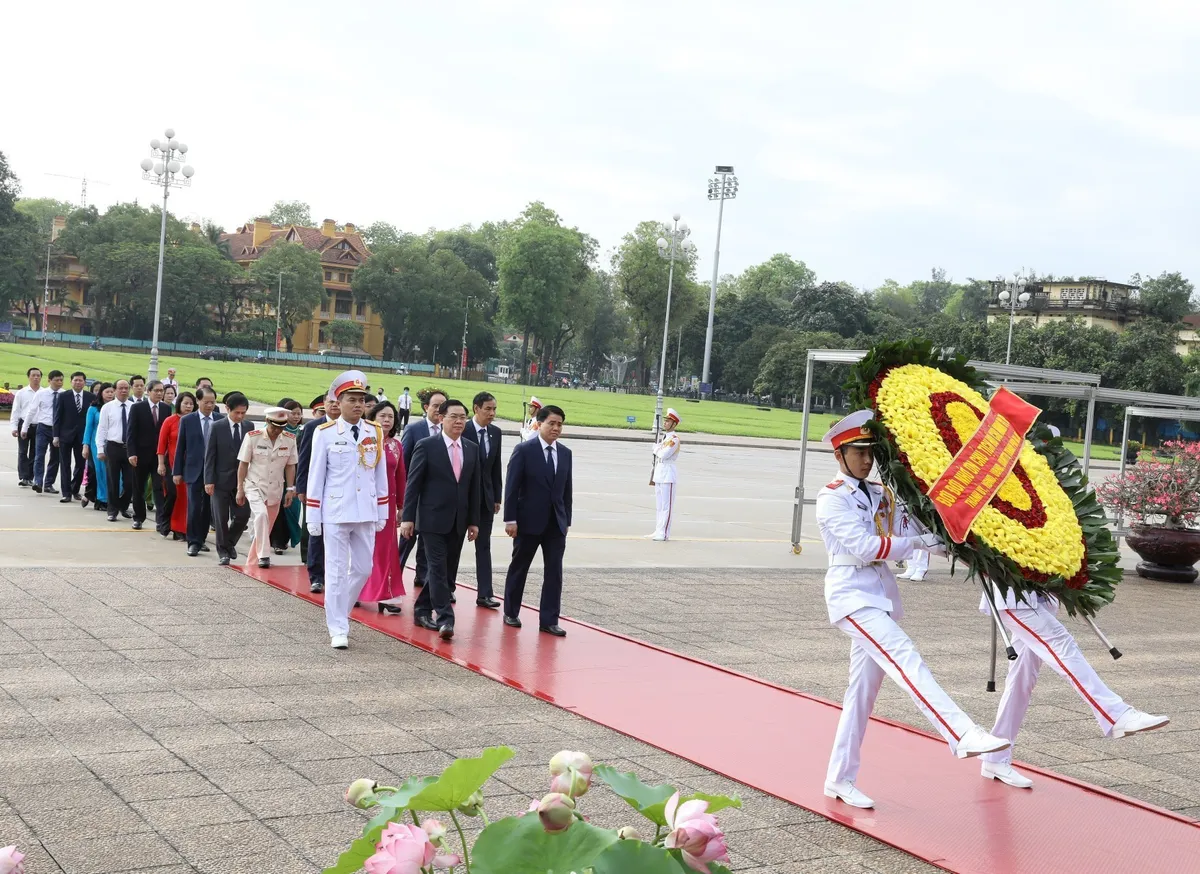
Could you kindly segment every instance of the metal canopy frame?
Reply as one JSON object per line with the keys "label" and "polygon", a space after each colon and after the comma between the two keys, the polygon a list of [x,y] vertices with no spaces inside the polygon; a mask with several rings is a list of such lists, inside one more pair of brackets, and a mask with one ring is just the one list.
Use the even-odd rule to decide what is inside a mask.
{"label": "metal canopy frame", "polygon": [[[1168,396],[1154,396],[1100,389],[1100,374],[1049,369],[971,360],[967,364],[992,378],[988,383],[994,386],[1004,384],[1018,393],[1073,399],[1087,399],[1088,407],[1082,468],[1086,475],[1089,467],[1096,400],[1108,400],[1107,394],[1137,394],[1139,398]],[[807,358],[802,411],[800,461],[793,511],[792,534],[792,549],[795,554],[801,553],[800,535],[804,505],[815,505],[815,499],[805,498],[804,478],[808,451],[808,429],[811,412],[811,399],[814,363],[856,364],[868,354],[862,350],[817,349],[808,351]],[[1196,408],[1200,411],[1200,399],[1196,399]],[[1017,383],[1009,380],[1026,380]]]}
{"label": "metal canopy frame", "polygon": [[[1157,395],[1176,401],[1188,402],[1187,408],[1180,407],[1170,408],[1131,406],[1126,407],[1123,430],[1122,449],[1120,459],[1119,476],[1123,477],[1126,470],[1126,459],[1125,448],[1128,444],[1132,417],[1151,418],[1176,421],[1200,421],[1200,398],[1179,398]],[[1123,523],[1123,514],[1118,513],[1115,523],[1117,537],[1126,533]]]}

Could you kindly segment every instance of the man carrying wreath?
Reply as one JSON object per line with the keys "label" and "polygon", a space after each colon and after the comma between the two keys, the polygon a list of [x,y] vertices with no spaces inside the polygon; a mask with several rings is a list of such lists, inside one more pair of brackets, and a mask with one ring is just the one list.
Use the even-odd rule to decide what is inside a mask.
{"label": "man carrying wreath", "polygon": [[908,559],[918,547],[943,556],[947,551],[936,534],[920,534],[906,512],[897,513],[894,497],[883,486],[866,480],[873,466],[874,435],[868,426],[875,414],[860,409],[834,424],[822,442],[833,449],[842,476],[824,488],[817,499],[817,522],[829,559],[824,588],[830,622],[852,638],[850,675],[823,793],[857,808],[873,808],[874,801],[856,788],[862,740],[885,674],[906,691],[959,759],[1003,751],[1010,746],[1010,740],[988,734],[955,704],[934,679],[915,646],[896,621],[903,616],[898,587],[888,562]]}

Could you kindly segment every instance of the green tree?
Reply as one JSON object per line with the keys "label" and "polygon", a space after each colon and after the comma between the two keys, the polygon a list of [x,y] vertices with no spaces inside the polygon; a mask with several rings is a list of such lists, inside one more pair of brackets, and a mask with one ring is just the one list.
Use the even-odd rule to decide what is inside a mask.
{"label": "green tree", "polygon": [[410,242],[414,236],[400,231],[393,225],[384,221],[376,221],[359,230],[360,234],[368,247],[372,250],[386,246],[395,246]]}
{"label": "green tree", "polygon": [[313,222],[309,204],[302,201],[286,201],[280,200],[275,202],[267,216],[268,221],[283,226],[291,224],[306,227],[313,227]]}
{"label": "green tree", "polygon": [[[835,349],[843,346],[844,340],[836,334],[825,332],[797,334],[772,345],[762,359],[753,387],[755,393],[761,395],[772,395],[778,402],[787,399],[802,399],[804,386],[808,352],[812,349]],[[827,365],[814,370],[813,392],[817,395],[832,395],[838,393],[848,374],[841,372],[844,368],[835,368]]]}
{"label": "green tree", "polygon": [[5,318],[13,306],[25,300],[36,275],[39,249],[45,255],[39,244],[39,230],[36,220],[16,209],[17,197],[20,191],[19,181],[8,165],[5,155],[0,151],[0,319]]}
{"label": "green tree", "polygon": [[792,302],[790,321],[791,327],[800,332],[827,332],[836,333],[843,337],[851,337],[865,330],[869,323],[866,297],[845,282],[823,282],[816,286],[800,290]]}
{"label": "green tree", "polygon": [[16,201],[15,206],[16,211],[33,218],[39,231],[48,238],[52,230],[54,218],[60,216],[65,218],[71,215],[75,210],[75,206],[67,202],[51,198],[21,198]]}
{"label": "green tree", "polygon": [[354,321],[336,320],[328,324],[326,330],[329,341],[333,346],[343,349],[361,346],[364,332],[362,324]]}
{"label": "green tree", "polygon": [[766,262],[749,267],[733,281],[734,290],[740,295],[756,293],[790,304],[801,290],[813,287],[816,283],[816,274],[802,261],[796,260],[786,253],[779,253],[771,256]]}
{"label": "green tree", "polygon": [[776,345],[794,338],[795,333],[779,324],[757,326],[733,351],[723,370],[722,386],[724,390],[744,395],[754,390],[764,360],[770,350]]}
{"label": "green tree", "polygon": [[1158,277],[1143,279],[1135,274],[1131,284],[1140,284],[1138,300],[1145,315],[1173,325],[1177,324],[1182,318],[1193,310],[1194,285],[1178,272],[1163,272]]}
{"label": "green tree", "polygon": [[[257,290],[254,297],[270,305],[278,305],[281,330],[289,352],[293,351],[293,335],[299,324],[312,318],[314,310],[327,299],[322,280],[322,271],[319,254],[298,243],[279,242],[270,248],[252,264],[249,273],[250,282]],[[281,302],[279,301],[279,274],[283,274]]]}
{"label": "green tree", "polygon": [[986,320],[988,308],[992,298],[990,283],[974,279],[968,279],[966,284],[957,287],[946,302],[945,311],[951,317],[965,321],[981,321]]}

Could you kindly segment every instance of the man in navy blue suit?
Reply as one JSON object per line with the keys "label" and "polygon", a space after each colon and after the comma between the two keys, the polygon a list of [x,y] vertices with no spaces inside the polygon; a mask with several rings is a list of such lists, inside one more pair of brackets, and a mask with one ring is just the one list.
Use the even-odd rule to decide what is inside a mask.
{"label": "man in navy blue suit", "polygon": [[[411,468],[413,453],[418,442],[440,433],[442,418],[439,407],[447,400],[447,395],[439,389],[427,389],[419,392],[424,415],[421,419],[415,420],[405,427],[401,435],[401,449],[406,471]],[[427,566],[424,548],[420,542],[419,532],[412,537],[404,539],[400,546],[400,565],[402,569],[415,547],[417,555],[414,585],[419,588],[425,585],[427,576]],[[451,581],[450,598],[451,604],[455,602],[453,579]]]}
{"label": "man in navy blue suit", "polygon": [[178,440],[172,473],[174,484],[186,483],[188,488],[187,521],[187,555],[194,557],[200,552],[211,551],[205,542],[212,520],[210,502],[204,488],[204,464],[206,448],[215,423],[224,417],[215,411],[216,395],[213,389],[201,386],[196,389],[197,410],[183,417],[180,421]]}
{"label": "man in navy blue suit", "polygon": [[68,503],[73,500],[78,501],[85,465],[82,452],[87,413],[96,397],[93,393],[84,390],[86,376],[81,370],[71,374],[71,389],[59,392],[55,400],[56,405],[53,428],[53,443],[60,455],[61,487],[60,503]]}
{"label": "man in navy blue suit", "polygon": [[567,634],[559,625],[561,602],[563,557],[572,515],[572,458],[570,449],[557,442],[565,419],[565,413],[558,406],[546,405],[537,413],[538,435],[518,445],[509,461],[504,496],[505,531],[514,541],[513,556],[507,573],[504,597],[504,623],[520,629],[519,611],[529,568],[540,546],[543,555],[544,577],[540,601],[539,627],[542,632],[561,637]]}

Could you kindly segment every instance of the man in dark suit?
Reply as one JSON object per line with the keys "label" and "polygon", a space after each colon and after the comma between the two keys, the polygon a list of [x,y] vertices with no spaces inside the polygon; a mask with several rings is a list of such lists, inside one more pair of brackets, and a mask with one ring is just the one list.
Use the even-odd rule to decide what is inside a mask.
{"label": "man in dark suit", "polygon": [[147,512],[145,501],[146,483],[150,481],[156,513],[156,530],[164,536],[169,533],[169,514],[166,519],[164,529],[163,509],[167,502],[163,487],[163,477],[158,474],[158,457],[157,452],[159,432],[163,423],[173,412],[171,406],[162,401],[165,390],[161,380],[152,380],[149,385],[145,398],[147,402],[133,404],[130,409],[127,448],[130,463],[135,473],[133,529],[140,530],[143,526]]}
{"label": "man in dark suit", "polygon": [[83,438],[88,410],[97,398],[93,393],[85,390],[86,375],[81,371],[72,372],[70,390],[60,392],[56,397],[56,407],[53,429],[53,443],[60,455],[60,504],[80,500],[79,494],[85,467],[83,455]]}
{"label": "man in dark suit", "polygon": [[226,417],[213,428],[205,450],[204,469],[204,488],[211,501],[212,517],[215,528],[219,565],[226,566],[237,557],[236,544],[249,524],[250,508],[248,502],[240,506],[236,499],[240,449],[245,436],[252,427],[245,419],[249,404],[245,395],[237,391],[225,395]]}
{"label": "man in dark suit", "polygon": [[523,442],[514,451],[509,462],[504,497],[505,531],[514,541],[513,556],[507,573],[504,598],[504,623],[512,627],[521,628],[519,613],[529,567],[539,547],[543,554],[544,577],[540,601],[540,631],[562,638],[566,633],[559,625],[561,602],[563,560],[567,534],[572,520],[572,459],[570,449],[557,443],[565,418],[562,408],[547,404],[537,414],[538,436]]}
{"label": "man in dark suit", "polygon": [[181,418],[172,478],[176,484],[186,483],[188,490],[187,517],[187,555],[194,557],[200,552],[211,551],[205,542],[211,523],[211,509],[204,482],[204,470],[207,445],[217,424],[224,417],[215,412],[216,394],[212,389],[201,386],[196,389],[197,410]]}
{"label": "man in dark suit", "polygon": [[[448,399],[445,393],[437,389],[430,389],[420,393],[424,415],[421,419],[411,422],[401,433],[401,447],[406,471],[411,468],[411,460],[417,443],[440,432],[441,428],[440,406]],[[416,566],[414,585],[419,588],[426,584],[427,572],[426,554],[416,536],[401,541],[400,550],[400,565],[403,569],[412,551],[416,548]]]}
{"label": "man in dark suit", "polygon": [[493,609],[501,605],[494,597],[492,575],[491,535],[495,513],[499,512],[502,493],[501,468],[501,431],[492,423],[496,415],[497,403],[493,395],[485,391],[477,394],[473,400],[474,415],[463,432],[463,438],[474,442],[480,447],[481,499],[479,534],[475,541],[477,592],[476,605]]}
{"label": "man in dark suit", "polygon": [[[468,415],[464,403],[449,399],[440,406],[442,432],[418,442],[412,454],[412,466],[408,469],[400,535],[412,537],[415,529],[420,532],[427,559],[427,583],[414,602],[414,622],[424,628],[437,631],[443,640],[452,639],[454,631],[454,611],[450,599],[450,585],[456,576],[464,538],[474,540],[477,536],[481,500],[479,450],[475,444],[462,438]],[[436,623],[430,614],[434,609],[437,615]]]}
{"label": "man in dark suit", "polygon": [[[315,397],[310,406],[315,416],[302,430],[298,443],[298,463],[295,482],[297,498],[304,507],[310,469],[313,438],[317,428],[329,421],[336,420],[340,414],[338,399],[331,395]],[[302,558],[305,562],[310,583],[310,592],[316,594],[324,593],[324,577],[325,569],[323,536],[310,534],[307,529],[307,516],[305,512],[301,545]]]}

